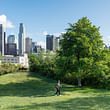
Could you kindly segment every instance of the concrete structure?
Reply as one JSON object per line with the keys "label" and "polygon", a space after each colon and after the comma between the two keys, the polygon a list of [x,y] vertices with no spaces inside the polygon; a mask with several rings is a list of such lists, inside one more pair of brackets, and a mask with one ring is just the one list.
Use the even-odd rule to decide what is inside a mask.
{"label": "concrete structure", "polygon": [[12,55],[17,56],[17,47],[16,43],[10,43],[6,44],[6,51],[7,49],[6,54],[7,55]]}
{"label": "concrete structure", "polygon": [[26,43],[25,48],[26,46],[26,53],[29,54],[32,52],[32,39],[28,37],[26,39],[25,45]]}
{"label": "concrete structure", "polygon": [[19,56],[7,55],[2,56],[2,62],[7,63],[7,62],[17,65],[17,64],[21,64],[21,65],[26,67],[29,68],[28,57],[27,53],[26,55],[25,53],[23,56]]}
{"label": "concrete structure", "polygon": [[11,42],[11,44],[16,42],[15,37],[15,35],[9,35],[7,39],[7,43],[10,44]]}
{"label": "concrete structure", "polygon": [[18,42],[19,40],[18,46],[19,44],[19,55],[24,55],[25,51],[25,28],[23,23],[20,23],[19,32],[19,39]]}
{"label": "concrete structure", "polygon": [[0,24],[0,52],[3,56],[4,54],[5,42],[5,35],[4,31],[3,24]]}

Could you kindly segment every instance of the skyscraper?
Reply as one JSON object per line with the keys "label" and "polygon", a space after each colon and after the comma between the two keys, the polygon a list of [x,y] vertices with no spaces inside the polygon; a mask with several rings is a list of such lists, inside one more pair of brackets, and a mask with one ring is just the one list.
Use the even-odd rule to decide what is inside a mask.
{"label": "skyscraper", "polygon": [[10,43],[15,43],[15,35],[9,35],[7,41],[8,45]]}
{"label": "skyscraper", "polygon": [[26,53],[29,54],[32,52],[32,39],[28,37],[26,39],[25,45],[26,43]]}
{"label": "skyscraper", "polygon": [[39,53],[39,52],[44,50],[44,47],[43,49],[41,45],[37,45],[37,53]]}
{"label": "skyscraper", "polygon": [[46,49],[52,51],[54,50],[54,43],[55,45],[54,39],[54,35],[46,35]]}
{"label": "skyscraper", "polygon": [[7,50],[6,54],[8,55],[12,55],[16,56],[17,54],[17,48],[16,43],[8,43],[6,46]]}
{"label": "skyscraper", "polygon": [[0,52],[3,56],[4,55],[4,51],[5,41],[4,35],[5,35],[4,31],[3,24],[0,24]]}
{"label": "skyscraper", "polygon": [[5,52],[6,55],[12,55],[16,56],[17,54],[17,46],[16,42],[15,35],[9,35],[7,39],[7,42]]}
{"label": "skyscraper", "polygon": [[4,56],[6,53],[6,49],[7,51],[6,44],[6,32],[4,32]]}
{"label": "skyscraper", "polygon": [[37,42],[32,42],[32,52],[37,53]]}
{"label": "skyscraper", "polygon": [[19,38],[19,44],[18,42],[19,46],[19,55],[24,55],[25,51],[25,28],[23,23],[20,23],[19,32],[19,36],[18,34]]}
{"label": "skyscraper", "polygon": [[56,37],[55,40],[55,49],[59,49],[59,47],[60,37]]}

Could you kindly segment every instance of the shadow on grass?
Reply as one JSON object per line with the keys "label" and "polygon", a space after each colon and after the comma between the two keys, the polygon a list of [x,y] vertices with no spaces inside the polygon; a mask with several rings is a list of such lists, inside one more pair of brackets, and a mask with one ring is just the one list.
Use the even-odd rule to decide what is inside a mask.
{"label": "shadow on grass", "polygon": [[[14,82],[16,83],[1,84],[0,85],[0,96],[17,96],[24,97],[28,96],[41,97],[51,96],[54,95],[55,91],[55,83],[56,85],[55,81],[49,80],[38,75],[37,74],[36,78],[29,79],[29,80],[27,79],[26,81],[18,83]],[[19,74],[18,72],[17,74]],[[31,74],[30,72],[29,74]]]}
{"label": "shadow on grass", "polygon": [[[57,81],[47,78],[46,78],[35,73],[30,73],[29,72],[28,77],[26,81],[25,79],[24,82],[18,82],[20,83],[15,82],[4,84],[0,84],[0,96],[12,96],[27,97],[32,97],[30,96],[37,97],[44,97],[53,96],[55,94],[56,90],[56,85]],[[61,92],[63,95],[63,91],[74,91],[75,89],[75,87],[73,86],[68,85],[64,84],[61,84],[64,86],[61,88]],[[24,74],[22,73],[14,73],[17,74]],[[28,79],[29,78],[30,78],[32,79]],[[30,77],[34,77],[32,78]]]}
{"label": "shadow on grass", "polygon": [[22,110],[20,109],[25,110],[49,110],[47,109],[56,110],[74,110],[72,109],[77,110],[110,110],[110,97],[102,97],[104,98],[100,97],[92,97],[86,98],[88,97],[85,97],[81,98],[75,98],[64,101],[59,101],[59,100],[55,102],[43,103],[40,104],[34,103],[31,104],[26,106],[15,106],[9,108],[11,109],[18,110]]}
{"label": "shadow on grass", "polygon": [[[110,95],[110,91],[107,95],[106,91],[107,93],[109,90],[108,91],[105,89],[100,89],[89,87],[84,87],[86,86],[79,87],[74,85],[62,84],[61,83],[62,87],[61,89],[62,91],[62,95],[64,91],[65,92],[70,92],[77,91],[79,93],[91,93],[89,94],[93,93],[98,95],[97,96],[103,95],[101,94],[106,93],[106,97],[108,95]],[[34,77],[38,77],[42,79],[44,79],[45,78],[45,82],[46,81],[49,83],[53,83],[57,82],[57,81],[49,79],[50,78],[46,78],[44,77],[40,75],[35,73],[31,73],[30,75],[29,73],[29,76]],[[98,94],[99,92],[99,95]]]}
{"label": "shadow on grass", "polygon": [[[32,97],[30,96],[37,97],[44,97],[53,96],[56,91],[56,87],[55,89],[56,83],[57,81],[49,79],[50,78],[45,78],[35,73],[29,73],[28,76],[29,76],[24,82],[16,83],[0,84],[0,96],[13,96],[28,97]],[[62,96],[64,93],[64,96],[66,91],[67,92],[72,92],[76,91],[80,93],[91,93],[91,92],[95,93],[99,93],[99,95],[100,97],[103,93],[103,91],[95,89],[85,88],[86,87],[79,88],[75,86],[64,84],[62,84],[61,92]],[[110,95],[109,92],[108,95]],[[68,94],[66,94],[66,95],[70,95]],[[30,78],[32,79],[28,79],[29,78]],[[18,72],[17,74],[19,74]],[[32,78],[30,77],[34,77]]]}
{"label": "shadow on grass", "polygon": [[[35,73],[30,73],[29,72],[28,77],[26,81],[25,79],[24,82],[15,83],[11,82],[13,83],[4,84],[0,84],[0,96],[13,96],[28,97],[30,96],[31,98],[31,96],[36,97],[44,97],[53,96],[55,94],[56,90],[56,85],[57,81],[47,78],[46,78]],[[79,89],[80,91],[80,88],[76,88],[75,86],[70,85],[62,84],[61,93],[62,94],[67,91],[69,92],[74,91]],[[15,73],[18,74],[20,73]],[[28,79],[29,78],[30,78],[32,79]],[[30,77],[34,77],[32,78]]]}
{"label": "shadow on grass", "polygon": [[[63,91],[67,92],[65,91],[71,92],[79,90],[85,90],[85,87],[80,87],[72,85],[64,84],[63,82],[63,85],[61,81],[61,87],[62,85],[61,89],[63,93]],[[30,72],[29,76],[31,77],[35,77],[33,78],[37,77],[38,79],[38,77],[44,80],[49,83],[49,84],[54,83],[54,85],[58,82],[49,78],[47,78],[44,76],[42,76],[38,74]]]}

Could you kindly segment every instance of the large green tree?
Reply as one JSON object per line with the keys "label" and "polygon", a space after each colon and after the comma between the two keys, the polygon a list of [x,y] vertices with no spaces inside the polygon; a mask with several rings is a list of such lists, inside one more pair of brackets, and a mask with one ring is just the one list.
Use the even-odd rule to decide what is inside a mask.
{"label": "large green tree", "polygon": [[[66,65],[68,68],[62,68],[67,70],[65,70],[65,75],[69,70],[70,73],[75,72],[77,76],[78,82],[78,86],[81,86],[81,81],[82,75],[86,72],[87,74],[87,71],[91,70],[91,66],[92,68],[96,62],[101,60],[101,54],[103,47],[104,44],[101,38],[103,38],[102,37],[99,32],[99,26],[98,28],[90,22],[87,18],[88,17],[83,17],[83,18],[78,20],[78,22],[73,24],[69,24],[70,26],[70,28],[68,28],[66,33],[63,36],[63,38],[60,43],[61,48],[59,52],[59,59],[64,59],[64,61]],[[60,68],[65,67],[63,66],[59,68],[62,69]]]}

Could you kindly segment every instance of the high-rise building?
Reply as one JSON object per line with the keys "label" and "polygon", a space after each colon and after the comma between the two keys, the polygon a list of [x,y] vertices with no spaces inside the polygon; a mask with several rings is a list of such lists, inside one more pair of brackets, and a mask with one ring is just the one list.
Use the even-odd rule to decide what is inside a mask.
{"label": "high-rise building", "polygon": [[32,42],[32,52],[37,53],[37,42]]}
{"label": "high-rise building", "polygon": [[6,53],[6,49],[7,51],[6,44],[6,32],[4,32],[4,56]]}
{"label": "high-rise building", "polygon": [[16,56],[17,54],[17,46],[16,42],[15,35],[9,35],[7,39],[6,49],[6,53],[4,54],[8,55],[12,55]]}
{"label": "high-rise building", "polygon": [[43,50],[44,50],[41,45],[37,45],[37,53],[38,53]]}
{"label": "high-rise building", "polygon": [[9,44],[10,43],[15,43],[15,35],[9,35],[7,39],[7,43]]}
{"label": "high-rise building", "polygon": [[63,32],[58,35],[49,35],[51,34],[47,35],[46,36],[46,50],[54,51],[55,50],[60,48],[60,45],[59,44],[62,39],[63,39],[63,34],[64,36],[65,32]]}
{"label": "high-rise building", "polygon": [[16,43],[8,43],[6,46],[7,50],[6,54],[8,55],[12,55],[16,56],[17,54],[17,48]]}
{"label": "high-rise building", "polygon": [[3,35],[5,35],[4,31],[3,24],[0,24],[0,52],[3,56],[4,54],[5,42],[5,36]]}
{"label": "high-rise building", "polygon": [[32,39],[28,37],[27,37],[25,42],[26,46],[25,44],[26,49],[26,53],[29,54],[32,52]]}
{"label": "high-rise building", "polygon": [[20,23],[19,32],[19,41],[18,39],[19,43],[18,42],[19,45],[19,55],[24,55],[25,51],[25,28],[23,23]]}
{"label": "high-rise building", "polygon": [[60,37],[55,37],[55,49],[59,49],[59,47]]}
{"label": "high-rise building", "polygon": [[54,39],[54,35],[46,35],[46,49],[52,51],[54,50],[55,40]]}

